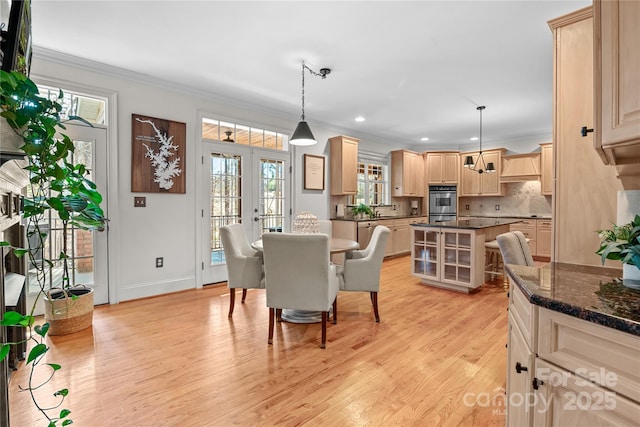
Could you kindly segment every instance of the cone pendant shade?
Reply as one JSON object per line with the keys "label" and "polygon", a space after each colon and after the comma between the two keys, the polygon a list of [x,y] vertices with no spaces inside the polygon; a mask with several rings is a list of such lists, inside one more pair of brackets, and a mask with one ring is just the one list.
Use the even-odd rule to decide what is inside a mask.
{"label": "cone pendant shade", "polygon": [[309,126],[305,120],[301,120],[298,124],[294,132],[289,141],[290,144],[294,145],[307,146],[317,144],[314,135],[313,135]]}

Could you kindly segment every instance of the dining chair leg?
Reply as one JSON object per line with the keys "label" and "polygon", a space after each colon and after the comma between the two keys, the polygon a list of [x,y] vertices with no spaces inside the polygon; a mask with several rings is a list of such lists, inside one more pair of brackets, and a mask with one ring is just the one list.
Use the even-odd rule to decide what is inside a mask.
{"label": "dining chair leg", "polygon": [[278,322],[282,322],[282,309],[275,309],[275,315],[276,319]]}
{"label": "dining chair leg", "polygon": [[247,289],[245,288],[243,288],[242,294],[242,298],[241,303],[243,303],[244,305],[246,297],[247,293]]}
{"label": "dining chair leg", "polygon": [[234,311],[235,299],[235,288],[229,288],[230,292],[230,306],[229,310],[228,317],[232,317],[233,311]]}
{"label": "dining chair leg", "polygon": [[376,322],[380,322],[378,308],[378,297],[377,292],[370,292],[374,310],[375,320]]}
{"label": "dining chair leg", "polygon": [[274,310],[273,308],[269,308],[269,327],[268,344],[272,346],[273,341],[274,323]]}
{"label": "dining chair leg", "polygon": [[326,330],[327,318],[328,312],[323,310],[322,315],[322,330],[321,343],[320,347],[323,349],[327,348],[326,347]]}
{"label": "dining chair leg", "polygon": [[337,323],[337,295],[333,303],[333,312],[332,323],[335,324]]}

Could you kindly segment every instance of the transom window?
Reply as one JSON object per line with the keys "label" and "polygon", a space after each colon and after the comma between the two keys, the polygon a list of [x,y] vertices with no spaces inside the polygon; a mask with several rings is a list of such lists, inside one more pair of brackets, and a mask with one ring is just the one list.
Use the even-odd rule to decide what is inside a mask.
{"label": "transom window", "polygon": [[63,108],[60,114],[62,120],[68,120],[73,118],[73,116],[80,117],[93,124],[103,125],[107,125],[106,108],[106,100],[101,98],[93,97],[67,90],[63,91],[63,96],[62,100],[57,99],[61,89],[49,86],[37,85],[41,96],[50,99],[55,99],[62,104]]}
{"label": "transom window", "polygon": [[202,123],[202,133],[204,139],[240,144],[256,147],[287,151],[285,147],[288,137],[278,132],[254,127],[226,122],[214,119],[203,118]]}

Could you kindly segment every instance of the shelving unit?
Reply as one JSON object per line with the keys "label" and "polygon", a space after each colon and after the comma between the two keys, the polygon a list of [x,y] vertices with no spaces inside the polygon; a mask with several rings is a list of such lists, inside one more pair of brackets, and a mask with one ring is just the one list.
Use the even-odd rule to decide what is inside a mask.
{"label": "shelving unit", "polygon": [[483,283],[482,269],[484,257],[484,231],[480,230],[414,226],[412,230],[412,274],[422,279],[423,283],[435,286],[466,292],[479,286]]}

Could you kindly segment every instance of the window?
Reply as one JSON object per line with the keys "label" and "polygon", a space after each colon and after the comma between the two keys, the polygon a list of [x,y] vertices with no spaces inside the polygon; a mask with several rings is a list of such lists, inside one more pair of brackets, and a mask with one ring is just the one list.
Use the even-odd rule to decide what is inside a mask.
{"label": "window", "polygon": [[388,192],[387,169],[386,159],[377,159],[365,157],[360,157],[358,164],[358,172],[357,176],[358,182],[358,187],[357,194],[349,197],[348,204],[356,205],[361,203],[369,205],[382,205],[388,203]]}
{"label": "window", "polygon": [[[97,98],[66,90],[64,90],[62,99],[57,101],[63,106],[60,116],[63,121],[68,120],[74,116],[80,117],[93,124],[103,125],[107,125],[106,112],[106,99]],[[57,99],[61,89],[47,86],[38,85],[39,92],[42,97],[50,99]]]}
{"label": "window", "polygon": [[202,118],[202,134],[204,139],[240,144],[255,147],[272,149],[286,151],[285,144],[287,141],[288,137],[275,131],[221,121],[216,119]]}

